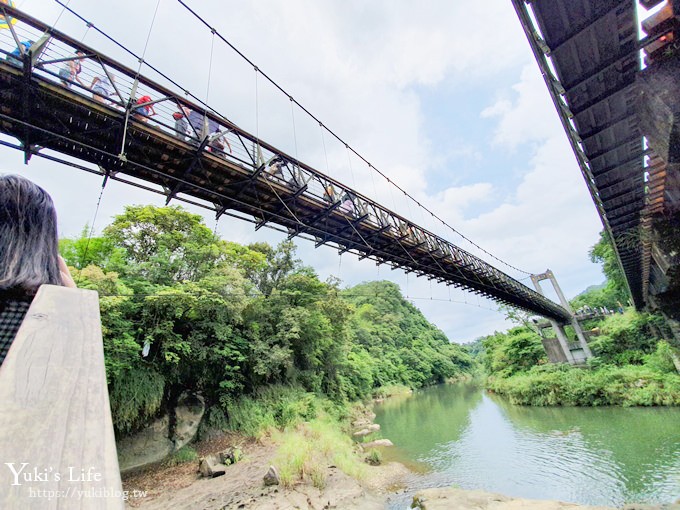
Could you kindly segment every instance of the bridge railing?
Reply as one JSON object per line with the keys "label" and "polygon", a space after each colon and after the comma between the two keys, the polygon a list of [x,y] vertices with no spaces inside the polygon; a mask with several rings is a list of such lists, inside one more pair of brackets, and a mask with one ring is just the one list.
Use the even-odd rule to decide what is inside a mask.
{"label": "bridge railing", "polygon": [[[146,62],[140,68],[155,74],[171,85],[162,86],[136,71],[79,42],[18,10],[0,4],[0,13],[17,19],[11,30],[0,31],[0,54],[7,56],[21,46],[21,41],[42,41],[42,45],[34,44],[31,59],[24,57],[13,63],[29,77],[34,75],[68,89],[70,93],[94,99],[96,107],[120,117],[126,127],[131,124],[173,135],[178,143],[195,152],[195,158],[218,157],[245,170],[271,188],[285,208],[290,198],[301,197],[313,201],[322,212],[321,216],[333,216],[347,221],[348,227],[356,231],[359,224],[369,228],[375,233],[388,237],[404,248],[403,262],[393,262],[393,266],[421,272],[417,267],[420,263],[412,253],[442,274],[448,274],[455,267],[452,278],[440,277],[441,281],[468,288],[502,302],[511,303],[505,296],[516,295],[526,302],[535,301],[547,314],[564,318],[566,313],[559,306],[477,257],[382,206],[358,192],[307,165],[242,129],[186,91],[177,83]],[[80,80],[61,79],[59,70],[76,59],[81,67]],[[96,77],[107,78],[111,83],[112,95],[104,97],[98,87],[90,88]],[[289,231],[290,236],[312,232],[311,225],[302,225]],[[380,259],[369,242],[365,240],[366,248],[360,255]],[[156,114],[147,117],[140,114],[138,109],[152,106]],[[175,197],[181,188],[180,184],[168,194],[168,200]],[[351,248],[336,240],[341,252]],[[188,125],[188,130],[178,129],[178,122]],[[320,236],[316,242],[323,245],[327,240]],[[120,151],[124,157],[125,143],[123,138]],[[479,276],[471,277],[468,271],[476,271]]]}
{"label": "bridge railing", "polygon": [[95,291],[44,285],[39,290],[0,369],[0,453],[3,463],[0,467],[0,509],[56,508],[63,509],[122,509],[124,505],[106,380],[98,297]]}

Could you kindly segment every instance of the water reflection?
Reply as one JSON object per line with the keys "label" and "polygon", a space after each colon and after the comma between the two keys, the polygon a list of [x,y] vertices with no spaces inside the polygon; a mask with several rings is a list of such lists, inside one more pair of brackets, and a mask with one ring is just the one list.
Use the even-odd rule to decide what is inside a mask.
{"label": "water reflection", "polygon": [[[381,424],[384,436],[396,443],[395,455],[420,462],[429,467],[429,472],[414,476],[409,485],[413,488],[456,485],[465,488],[477,488],[509,495],[541,499],[557,499],[585,504],[621,505],[627,502],[671,502],[680,497],[680,408],[538,408],[515,406],[498,397],[487,396],[478,388],[468,385],[434,387],[406,399],[387,402],[376,409],[376,421]],[[409,498],[401,497],[399,505]]]}

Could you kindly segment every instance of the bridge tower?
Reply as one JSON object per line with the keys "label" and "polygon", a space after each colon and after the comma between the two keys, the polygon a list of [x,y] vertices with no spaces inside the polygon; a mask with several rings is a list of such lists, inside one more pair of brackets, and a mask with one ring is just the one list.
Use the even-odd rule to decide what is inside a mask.
{"label": "bridge tower", "polygon": [[548,269],[543,273],[535,275],[531,275],[531,279],[536,289],[540,294],[544,295],[540,282],[543,280],[550,280],[563,308],[567,310],[572,318],[570,322],[576,333],[578,340],[576,345],[572,344],[567,337],[564,325],[554,319],[549,318],[552,328],[555,332],[560,346],[564,354],[567,361],[571,364],[575,364],[580,363],[592,357],[592,353],[589,348],[583,331],[560,287],[552,271]]}

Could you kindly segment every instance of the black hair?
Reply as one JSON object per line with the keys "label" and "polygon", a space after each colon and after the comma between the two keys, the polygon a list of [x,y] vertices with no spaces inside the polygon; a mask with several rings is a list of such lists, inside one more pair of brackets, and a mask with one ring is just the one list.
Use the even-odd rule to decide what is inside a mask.
{"label": "black hair", "polygon": [[18,175],[0,175],[0,292],[16,292],[33,295],[42,284],[62,285],[58,259],[58,242],[56,210],[49,194],[30,180]]}

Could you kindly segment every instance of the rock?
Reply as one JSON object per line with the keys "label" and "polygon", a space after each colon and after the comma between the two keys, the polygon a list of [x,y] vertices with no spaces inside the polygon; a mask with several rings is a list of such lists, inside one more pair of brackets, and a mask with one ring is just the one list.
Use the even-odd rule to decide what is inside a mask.
{"label": "rock", "polygon": [[220,462],[220,454],[210,454],[205,457],[200,459],[199,464],[199,471],[203,477],[211,478],[223,475],[225,474],[226,466]]}
{"label": "rock", "polygon": [[175,410],[175,434],[170,438],[170,419],[168,415],[161,417],[142,430],[131,436],[120,439],[117,443],[117,448],[120,472],[124,473],[162,460],[188,443],[194,438],[205,410],[204,400],[201,396],[185,392],[179,397],[177,406]]}
{"label": "rock", "polygon": [[361,437],[369,435],[373,432],[367,428],[366,428],[353,433],[353,436],[356,437]]}
{"label": "rock", "polygon": [[394,446],[393,445],[393,443],[388,439],[381,439],[377,440],[362,444],[363,448],[384,447]]}
{"label": "rock", "polygon": [[135,434],[131,436],[120,439],[117,443],[117,449],[120,471],[123,473],[162,460],[174,451],[174,444],[169,438],[169,418],[167,415],[156,420],[147,427]]}
{"label": "rock", "polygon": [[442,488],[440,489],[426,489],[415,494],[411,507],[423,510],[442,510],[452,508],[475,508],[484,509],[494,503],[511,501],[511,498],[496,494],[475,490],[470,491],[450,488]]}
{"label": "rock", "polygon": [[380,430],[380,425],[374,423],[367,426],[368,430],[372,432],[375,432]]}
{"label": "rock", "polygon": [[241,456],[241,450],[235,447],[229,447],[218,454],[220,459],[221,463],[227,466],[235,463],[239,461]]}
{"label": "rock", "polygon": [[280,478],[277,470],[274,466],[270,466],[267,472],[264,477],[264,482],[265,486],[280,485]]}
{"label": "rock", "polygon": [[597,510],[614,510],[609,507],[584,506],[556,501],[523,499],[510,497],[478,490],[467,490],[452,488],[436,488],[419,491],[414,496],[411,508],[425,510],[473,509],[482,510],[570,510],[584,509]]}
{"label": "rock", "polygon": [[188,443],[193,440],[198,430],[199,425],[205,411],[205,406],[203,398],[199,395],[191,393],[185,392],[179,396],[175,412],[175,431],[173,439],[175,450],[178,450]]}
{"label": "rock", "polygon": [[641,504],[628,504],[623,507],[622,506],[622,510],[680,510],[680,500],[674,504],[655,505]]}

